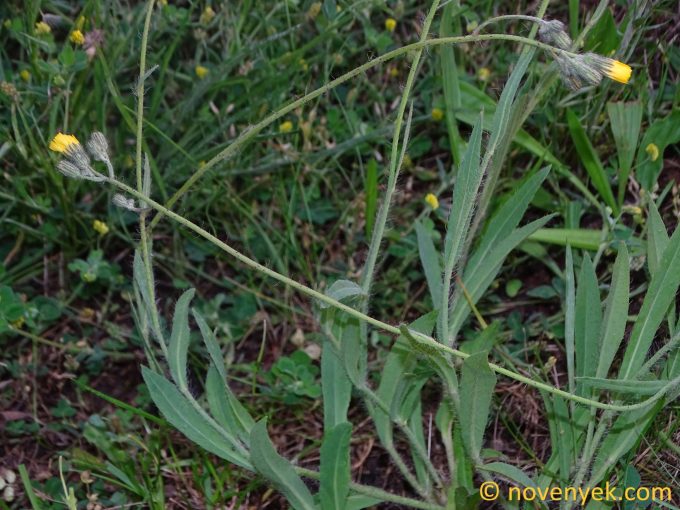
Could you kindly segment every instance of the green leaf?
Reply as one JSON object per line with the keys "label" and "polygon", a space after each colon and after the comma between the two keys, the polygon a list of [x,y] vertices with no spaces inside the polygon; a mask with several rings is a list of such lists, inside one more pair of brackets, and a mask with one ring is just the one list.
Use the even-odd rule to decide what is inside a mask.
{"label": "green leaf", "polygon": [[609,369],[623,339],[628,315],[630,278],[629,257],[625,244],[620,243],[619,252],[613,269],[611,286],[606,303],[604,318],[602,324],[600,340],[601,345],[596,377],[602,378],[607,376]]}
{"label": "green leaf", "polygon": [[565,315],[565,347],[567,362],[568,384],[569,392],[575,392],[575,377],[576,375],[574,367],[575,363],[575,288],[572,247],[568,244],[566,252],[565,283],[566,300]]}
{"label": "green leaf", "polygon": [[591,483],[595,485],[604,479],[610,469],[637,444],[641,441],[663,402],[658,402],[647,407],[628,412],[619,416],[615,421],[608,435],[602,443],[594,460],[591,472]]}
{"label": "green leaf", "polygon": [[457,174],[457,178],[454,190],[451,209],[447,223],[447,231],[445,239],[444,256],[445,264],[453,267],[457,263],[469,229],[472,211],[476,201],[478,191],[482,181],[482,171],[480,163],[480,157],[482,130],[481,116],[474,127],[462,162]]}
{"label": "green leaf", "polygon": [[611,102],[607,104],[607,109],[611,127],[617,149],[619,170],[618,203],[622,203],[634,157],[637,146],[640,131],[643,109],[640,102]]}
{"label": "green leaf", "polygon": [[603,242],[602,237],[602,232],[598,230],[584,229],[543,228],[538,230],[529,237],[530,240],[540,242],[565,246],[568,244],[575,248],[579,248],[593,251],[597,251]]}
{"label": "green leaf", "polygon": [[596,372],[600,349],[600,336],[602,320],[602,309],[597,278],[594,267],[589,256],[585,253],[578,279],[578,286],[576,294],[575,327],[576,376],[594,376]]}
{"label": "green leaf", "polygon": [[587,387],[599,390],[604,390],[616,392],[618,394],[626,394],[643,396],[655,394],[667,385],[669,381],[663,380],[630,380],[630,381],[615,379],[610,379],[591,377],[585,377],[578,379],[582,384]]}
{"label": "green leaf", "polygon": [[[642,139],[636,160],[636,175],[638,180],[644,189],[648,190],[652,190],[663,167],[665,149],[668,145],[677,144],[680,140],[680,110],[676,109],[666,117],[655,121],[647,130]],[[651,144],[655,145],[659,155],[654,160],[647,151],[647,147]]]}
{"label": "green leaf", "polygon": [[188,349],[190,341],[190,332],[188,322],[188,308],[191,300],[195,293],[195,289],[189,289],[183,293],[176,303],[173,320],[172,332],[168,349],[168,365],[173,378],[179,388],[183,390],[188,388],[187,377],[187,367],[186,362]]}
{"label": "green leaf", "polygon": [[442,296],[442,270],[439,256],[435,248],[431,234],[423,225],[421,221],[415,221],[415,227],[420,258],[425,274],[428,286],[434,307],[437,311],[440,308]]}
{"label": "green leaf", "polygon": [[612,210],[616,214],[618,214],[618,205],[615,200],[612,190],[603,166],[580,122],[574,111],[567,109],[567,120],[569,129],[576,149],[586,170],[591,178],[593,185],[605,202]]}
{"label": "green leaf", "polygon": [[322,510],[345,510],[349,491],[350,475],[350,442],[352,427],[350,423],[346,422],[337,425],[324,434],[324,438],[320,450],[320,483],[319,496]]}
{"label": "green leaf", "polygon": [[[342,357],[336,350],[332,340],[324,338],[322,343],[321,366],[321,375],[324,416],[324,431],[330,431],[340,424],[347,421],[347,413],[351,398],[352,384],[345,370]],[[343,323],[331,325],[332,333],[342,341],[342,336],[348,333],[354,334],[354,328],[347,329]]]}
{"label": "green leaf", "polygon": [[647,260],[650,273],[653,276],[657,271],[661,262],[661,258],[669,242],[669,237],[662,219],[654,202],[650,200],[648,215],[647,255]]}
{"label": "green leaf", "polygon": [[[477,303],[487,289],[491,284],[501,268],[503,261],[508,254],[524,240],[541,227],[545,225],[554,216],[550,215],[535,221],[525,226],[515,230],[511,234],[486,248],[481,247],[474,253],[466,267],[463,279],[465,285],[472,299],[473,303]],[[457,295],[457,299],[453,306],[450,319],[449,338],[455,338],[471,310],[466,300]]]}
{"label": "green leaf", "polygon": [[233,445],[237,444],[236,439],[230,436],[225,437],[219,432],[194,408],[183,394],[169,381],[163,376],[152,371],[146,367],[142,367],[142,374],[152,399],[165,418],[189,439],[203,448],[221,458],[252,471],[251,463],[239,453],[226,444],[227,440]]}
{"label": "green leaf", "polygon": [[662,256],[659,267],[653,276],[634,325],[619,374],[620,379],[633,379],[643,364],[653,338],[669,307],[674,302],[676,293],[680,282],[680,228],[676,228]]}
{"label": "green leaf", "polygon": [[514,466],[501,462],[491,462],[478,467],[482,470],[496,473],[523,487],[537,487],[534,481],[520,469]]}
{"label": "green leaf", "polygon": [[215,418],[224,426],[247,443],[252,428],[255,422],[249,413],[232,392],[227,382],[227,375],[224,364],[222,353],[212,332],[203,318],[196,310],[192,309],[193,316],[198,325],[211,359],[206,385],[207,396],[209,404]]}
{"label": "green leaf", "polygon": [[[339,301],[352,297],[365,295],[363,289],[356,283],[349,280],[342,279],[334,282],[325,293],[327,296]],[[328,308],[330,305],[324,302],[320,302],[319,305],[322,309]]]}
{"label": "green leaf", "polygon": [[299,476],[290,462],[278,454],[267,433],[266,420],[264,419],[257,422],[251,432],[250,442],[251,446],[251,460],[255,468],[262,476],[268,480],[283,494],[294,509],[299,510],[316,510],[311,493]]}
{"label": "green leaf", "polygon": [[349,496],[346,506],[346,510],[360,510],[377,505],[384,500],[368,496],[357,494]]}
{"label": "green leaf", "polygon": [[475,463],[480,463],[479,453],[481,449],[492,400],[493,393],[496,383],[496,376],[489,366],[486,352],[481,352],[472,355],[464,360],[461,372],[460,397],[460,408],[466,411],[460,414],[460,421],[463,440],[468,453]]}

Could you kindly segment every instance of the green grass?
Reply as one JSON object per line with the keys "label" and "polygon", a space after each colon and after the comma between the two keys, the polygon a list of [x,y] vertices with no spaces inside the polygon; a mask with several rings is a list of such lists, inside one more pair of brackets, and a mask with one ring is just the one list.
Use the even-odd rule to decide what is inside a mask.
{"label": "green grass", "polygon": [[[491,372],[477,378],[480,350],[491,350],[490,362],[586,398],[628,405],[636,399],[584,389],[579,382],[588,331],[587,299],[604,299],[605,351],[593,379],[637,373],[648,352],[624,351],[631,335],[655,352],[678,332],[677,313],[643,299],[673,277],[678,258],[661,259],[679,215],[677,181],[678,51],[665,36],[675,6],[666,0],[649,9],[597,8],[573,2],[549,5],[547,18],[563,20],[574,38],[586,27],[583,50],[614,55],[634,66],[629,85],[610,82],[576,93],[561,84],[546,52],[537,51],[518,90],[519,103],[500,126],[498,147],[488,135],[496,106],[524,47],[509,40],[426,48],[409,81],[413,53],[375,66],[284,115],[210,168],[171,209],[273,271],[324,294],[338,279],[361,283],[371,303],[350,289],[345,302],[390,325],[409,324],[450,301],[433,282],[445,274],[461,277],[475,304],[473,310],[454,284],[453,314],[426,331],[474,356],[462,362],[460,389],[477,404],[488,398],[499,427],[497,442],[477,413],[450,445],[433,438],[432,461],[442,473],[452,457],[504,461],[531,475],[555,471],[568,480],[592,474],[557,448],[562,414],[587,423],[590,410],[534,390],[522,405],[541,410],[535,421],[513,411],[504,400],[529,391],[499,376],[494,399]],[[144,152],[150,159],[152,198],[163,205],[195,173],[249,129],[285,105],[384,53],[418,41],[430,2],[327,1],[316,7],[310,1],[214,3],[215,17],[205,16],[203,3],[156,5],[150,19],[140,153],[135,152],[138,114],[136,97],[145,6],[114,1],[52,2],[9,2],[0,7],[0,400],[2,458],[23,459],[0,464],[21,474],[12,508],[64,508],[57,458],[65,457],[64,476],[79,502],[97,501],[105,507],[135,503],[161,508],[284,504],[264,481],[195,446],[158,415],[140,372],[150,353],[133,311],[132,258],[140,237],[139,216],[112,204],[113,188],[62,176],[47,145],[57,131],[74,133],[83,143],[94,130],[106,134],[118,179],[134,188]],[[345,430],[324,420],[326,393],[319,346],[330,349],[340,320],[297,291],[247,268],[193,231],[164,218],[152,230],[155,295],[162,328],[171,330],[175,300],[190,286],[198,289],[192,305],[216,333],[231,389],[255,419],[265,418],[276,450],[309,477],[320,476],[323,498],[337,497],[326,485],[323,462],[339,462],[347,446],[333,450],[321,430],[342,444]],[[347,419],[353,423],[350,464],[366,465],[356,483],[383,487],[397,497],[417,498],[413,485],[387,482],[374,472],[397,451],[425,495],[435,478],[422,456],[408,448],[429,434],[410,414],[391,445],[385,436],[390,420],[369,404],[376,397],[355,387]],[[594,468],[619,478],[640,476],[642,485],[669,485],[680,495],[677,469],[677,403],[669,403],[651,423],[628,438],[631,444],[613,466],[596,459]],[[532,4],[450,1],[435,12],[430,37],[467,35],[467,27],[503,13],[531,13]],[[500,222],[519,189],[527,190],[523,225],[554,214],[494,268],[482,267],[508,230]],[[378,398],[389,398],[383,367],[395,361],[394,334],[357,325],[356,335],[367,334],[366,373]],[[435,431],[458,422],[438,412],[437,357],[405,368],[403,377],[424,387],[418,406]],[[481,155],[495,151],[478,183],[464,181],[458,172],[480,110],[485,109]],[[199,397],[211,354],[191,321],[186,392]],[[400,170],[374,271],[362,275],[372,239],[383,227],[379,211],[396,170]],[[91,37],[96,29],[104,38],[91,57],[68,37],[75,25]],[[458,460],[460,487],[471,494],[485,475]],[[483,31],[527,36],[530,24],[501,21]],[[475,213],[468,239],[447,236],[450,208],[455,227]],[[680,365],[676,347],[654,367],[660,378]],[[393,133],[403,95],[402,112],[409,139],[405,148]],[[49,34],[35,33],[43,13],[62,17]],[[465,271],[440,265],[439,252],[447,245]],[[607,411],[584,432],[591,444],[608,417]],[[283,464],[261,468],[264,477],[284,476]],[[432,210],[423,200],[429,192],[439,197],[440,209]],[[109,226],[105,235],[92,228],[96,219]],[[398,21],[394,33],[384,29],[388,16]],[[403,343],[429,357],[428,346]],[[443,121],[432,118],[433,107],[446,112]],[[259,466],[273,454],[263,445]],[[202,80],[194,70],[199,64],[209,70]],[[574,317],[575,329],[565,328],[565,317]],[[494,335],[478,336],[488,323]],[[639,319],[651,309],[650,326]],[[278,126],[291,121],[290,133]]]}

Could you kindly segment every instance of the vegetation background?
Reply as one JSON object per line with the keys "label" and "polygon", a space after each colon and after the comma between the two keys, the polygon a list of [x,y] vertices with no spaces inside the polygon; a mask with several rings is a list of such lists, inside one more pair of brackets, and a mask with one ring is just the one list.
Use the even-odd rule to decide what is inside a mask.
{"label": "vegetation background", "polygon": [[[137,215],[114,206],[110,189],[62,178],[47,144],[59,130],[82,138],[97,129],[107,136],[120,178],[134,180],[135,98],[144,3],[92,0],[81,1],[4,1],[0,7],[0,466],[5,480],[0,508],[26,508],[25,484],[11,476],[21,464],[44,508],[63,508],[58,458],[65,458],[63,474],[83,507],[90,509],[163,501],[164,508],[280,508],[285,503],[261,481],[197,448],[158,417],[140,375],[145,353],[130,312],[132,257],[137,238]],[[152,20],[146,65],[158,66],[146,81],[145,150],[149,153],[155,197],[164,203],[187,178],[250,126],[281,106],[386,51],[416,41],[429,4],[413,0],[184,2],[159,1]],[[404,56],[361,74],[269,127],[231,159],[210,170],[174,209],[279,272],[322,291],[339,278],[355,275],[362,266],[383,189],[395,111],[410,65]],[[632,314],[643,282],[645,215],[640,185],[654,191],[664,223],[673,231],[680,215],[679,150],[680,9],[676,1],[612,2],[588,35],[583,48],[626,61],[634,68],[630,85],[610,83],[575,93],[557,84],[529,117],[505,161],[492,209],[530,173],[548,163],[573,173],[552,171],[533,201],[526,219],[557,212],[549,226],[573,229],[583,249],[600,249],[601,206],[621,215],[612,232],[626,244],[632,258]],[[254,416],[270,416],[269,428],[279,452],[303,465],[314,465],[322,427],[318,362],[321,336],[312,302],[224,257],[198,236],[163,220],[153,231],[158,304],[168,318],[182,290],[197,287],[194,304],[216,331],[226,353],[232,386]],[[389,323],[414,320],[432,307],[420,264],[414,221],[419,218],[433,232],[445,225],[456,145],[469,136],[471,118],[497,100],[520,50],[514,43],[496,41],[455,47],[461,106],[452,114],[443,91],[452,84],[441,49],[427,49],[413,92],[412,134],[392,210],[370,308]],[[547,364],[546,377],[552,384],[564,384],[564,239],[539,236],[512,253],[478,309],[486,320],[499,319],[503,344],[500,354],[516,366]],[[539,393],[501,378],[485,445],[528,471],[549,455],[549,432]],[[630,462],[645,484],[674,487],[680,496],[680,423],[676,404],[668,406],[646,433]],[[354,429],[351,460],[355,478],[406,495],[410,489],[396,479],[360,404],[350,411]],[[625,128],[608,113],[607,102],[636,101],[640,107],[640,141],[627,179],[622,177],[615,130]],[[493,15],[535,12],[533,1],[464,1],[451,33],[465,33]],[[597,5],[588,1],[552,2],[547,18],[563,20],[576,35]],[[370,364],[379,367],[393,338],[375,334]],[[526,79],[538,81],[551,61],[538,53]],[[607,248],[597,273],[608,282],[615,256]],[[525,35],[529,24],[508,21],[497,31]],[[593,182],[594,168],[605,176],[605,189]],[[203,369],[204,357],[192,350],[191,363]],[[464,339],[478,328],[472,320],[462,333]]]}

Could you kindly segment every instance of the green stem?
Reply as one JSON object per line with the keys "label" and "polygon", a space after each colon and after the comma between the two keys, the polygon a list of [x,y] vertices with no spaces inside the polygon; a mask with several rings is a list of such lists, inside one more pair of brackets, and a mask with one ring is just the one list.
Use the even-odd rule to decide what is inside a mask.
{"label": "green stem", "polygon": [[[419,48],[414,53],[413,59],[401,99],[396,117],[391,149],[390,166],[386,193],[375,224],[366,262],[362,271],[362,289],[365,295],[369,296],[379,250],[382,240],[393,194],[394,194],[402,160],[399,156],[399,142],[401,135],[401,130],[406,107],[418,70],[423,48]],[[421,44],[427,40],[431,24],[439,4],[439,0],[434,0],[423,25],[420,40]],[[408,134],[405,132],[404,143],[404,150],[407,143]],[[364,310],[368,305],[368,299],[364,299]]]}
{"label": "green stem", "polygon": [[[227,244],[194,223],[155,201],[145,196],[124,183],[106,178],[106,181],[123,191],[145,203],[150,207],[196,233],[245,265],[290,287],[317,300],[325,303],[354,317],[389,333],[400,335],[401,331],[398,327],[388,324],[367,315],[322,293],[308,287],[253,260]],[[576,395],[509,370],[489,362],[489,367],[495,372],[538,389],[590,407],[618,412],[633,411],[647,406],[663,397],[670,389],[680,382],[680,376],[672,380],[655,394],[651,397],[639,403],[627,405],[608,404]],[[426,349],[434,350],[463,359],[467,358],[471,355],[437,342],[434,338],[409,329],[412,336],[424,345]]]}
{"label": "green stem", "polygon": [[[548,51],[554,51],[565,54],[573,55],[573,53],[524,37],[504,34],[483,34],[474,35],[438,38],[419,42],[404,46],[389,52],[374,59],[325,84],[314,91],[292,102],[273,113],[241,134],[228,146],[193,173],[165,204],[169,210],[193,185],[200,178],[219,163],[231,157],[268,126],[295,109],[299,108],[354,77],[361,74],[370,69],[409,52],[442,45],[453,44],[461,44],[486,41],[509,41],[532,46]],[[163,214],[157,214],[150,223],[149,228],[153,229],[162,218]]]}
{"label": "green stem", "polygon": [[[143,146],[144,100],[144,85],[146,73],[146,57],[151,18],[155,0],[149,0],[147,8],[141,43],[139,76],[136,91],[137,101],[136,124],[136,186],[139,193],[143,194],[142,150]],[[168,358],[167,346],[163,337],[158,311],[155,305],[155,289],[153,277],[153,268],[151,260],[151,244],[146,223],[146,212],[141,212],[140,217],[140,243],[143,263],[145,270],[145,282],[150,300],[150,312],[153,330],[165,357]]]}

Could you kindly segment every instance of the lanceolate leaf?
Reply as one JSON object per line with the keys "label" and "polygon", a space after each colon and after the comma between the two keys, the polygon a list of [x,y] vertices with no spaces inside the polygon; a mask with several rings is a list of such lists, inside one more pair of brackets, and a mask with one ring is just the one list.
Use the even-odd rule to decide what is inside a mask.
{"label": "lanceolate leaf", "polygon": [[[550,215],[535,221],[525,226],[515,230],[501,241],[479,254],[475,253],[466,267],[463,281],[474,303],[480,299],[500,270],[503,261],[510,252],[533,232],[546,224],[554,215]],[[471,310],[466,300],[458,298],[453,307],[450,319],[449,338],[455,338]]]}
{"label": "lanceolate leaf", "polygon": [[234,445],[239,443],[232,437],[226,438],[221,434],[195,410],[184,395],[169,381],[163,376],[152,371],[146,367],[142,367],[142,374],[152,399],[158,408],[168,421],[191,440],[203,448],[221,458],[252,471],[251,463],[227,443]]}
{"label": "lanceolate leaf", "polygon": [[481,352],[468,357],[463,363],[461,374],[460,395],[460,406],[463,411],[460,416],[460,422],[465,446],[471,458],[478,464],[485,430],[491,406],[492,398],[496,382],[496,376],[489,366],[487,359],[487,353]]}
{"label": "lanceolate leaf", "polygon": [[176,303],[173,320],[172,330],[168,352],[168,364],[173,378],[180,389],[187,389],[187,367],[186,363],[188,350],[190,339],[190,332],[188,322],[188,309],[190,302],[194,295],[196,289],[189,289],[183,293]]}
{"label": "lanceolate leaf", "polygon": [[645,359],[653,338],[669,307],[674,302],[677,290],[680,283],[680,228],[676,228],[664,252],[657,270],[653,276],[631,334],[630,339],[619,374],[619,379],[628,379],[635,378]]}
{"label": "lanceolate leaf", "polygon": [[648,223],[647,248],[647,260],[650,273],[653,276],[656,272],[661,262],[661,258],[669,242],[669,238],[665,226],[656,206],[652,200],[649,204]]}
{"label": "lanceolate leaf", "polygon": [[[338,425],[347,421],[347,412],[351,398],[352,384],[344,368],[342,357],[338,355],[334,345],[330,339],[324,339],[322,344],[321,365],[321,375],[324,416],[324,431],[329,431]],[[332,324],[331,329],[340,341],[344,333],[344,322]]]}
{"label": "lanceolate leaf", "polygon": [[597,368],[600,350],[600,335],[602,319],[602,310],[597,278],[593,265],[589,256],[585,253],[578,279],[578,286],[576,296],[575,331],[576,359],[576,370],[577,376],[594,376]]}
{"label": "lanceolate leaf", "polygon": [[298,475],[290,462],[278,454],[267,433],[266,420],[259,420],[251,431],[251,460],[256,470],[269,481],[284,495],[295,510],[316,510],[312,495],[304,483]]}
{"label": "lanceolate leaf", "polygon": [[523,487],[536,487],[534,481],[520,469],[514,466],[501,462],[491,462],[479,467],[480,469],[498,474]]}
{"label": "lanceolate leaf", "polygon": [[425,273],[426,279],[435,310],[440,307],[442,297],[442,269],[438,254],[435,248],[432,237],[428,231],[419,220],[415,224],[419,253],[422,266]]}
{"label": "lanceolate leaf", "polygon": [[610,290],[606,302],[606,307],[602,327],[600,341],[601,345],[596,377],[601,378],[606,377],[612,362],[624,337],[628,313],[630,277],[629,276],[629,258],[625,245],[621,243],[616,261],[614,265]]}
{"label": "lanceolate leaf", "polygon": [[209,403],[214,416],[224,425],[228,423],[227,429],[235,433],[247,444],[250,432],[255,422],[249,413],[232,392],[227,382],[227,376],[221,351],[213,334],[203,318],[196,310],[192,310],[195,319],[199,327],[211,359],[206,388]]}
{"label": "lanceolate leaf", "polygon": [[350,440],[352,427],[350,423],[345,422],[338,425],[325,434],[320,451],[320,485],[319,494],[322,510],[345,510],[349,491],[350,475]]}
{"label": "lanceolate leaf", "polygon": [[643,111],[641,102],[611,102],[607,104],[607,109],[614,138],[617,150],[619,170],[619,179],[618,202],[622,202],[637,145],[640,130]]}

